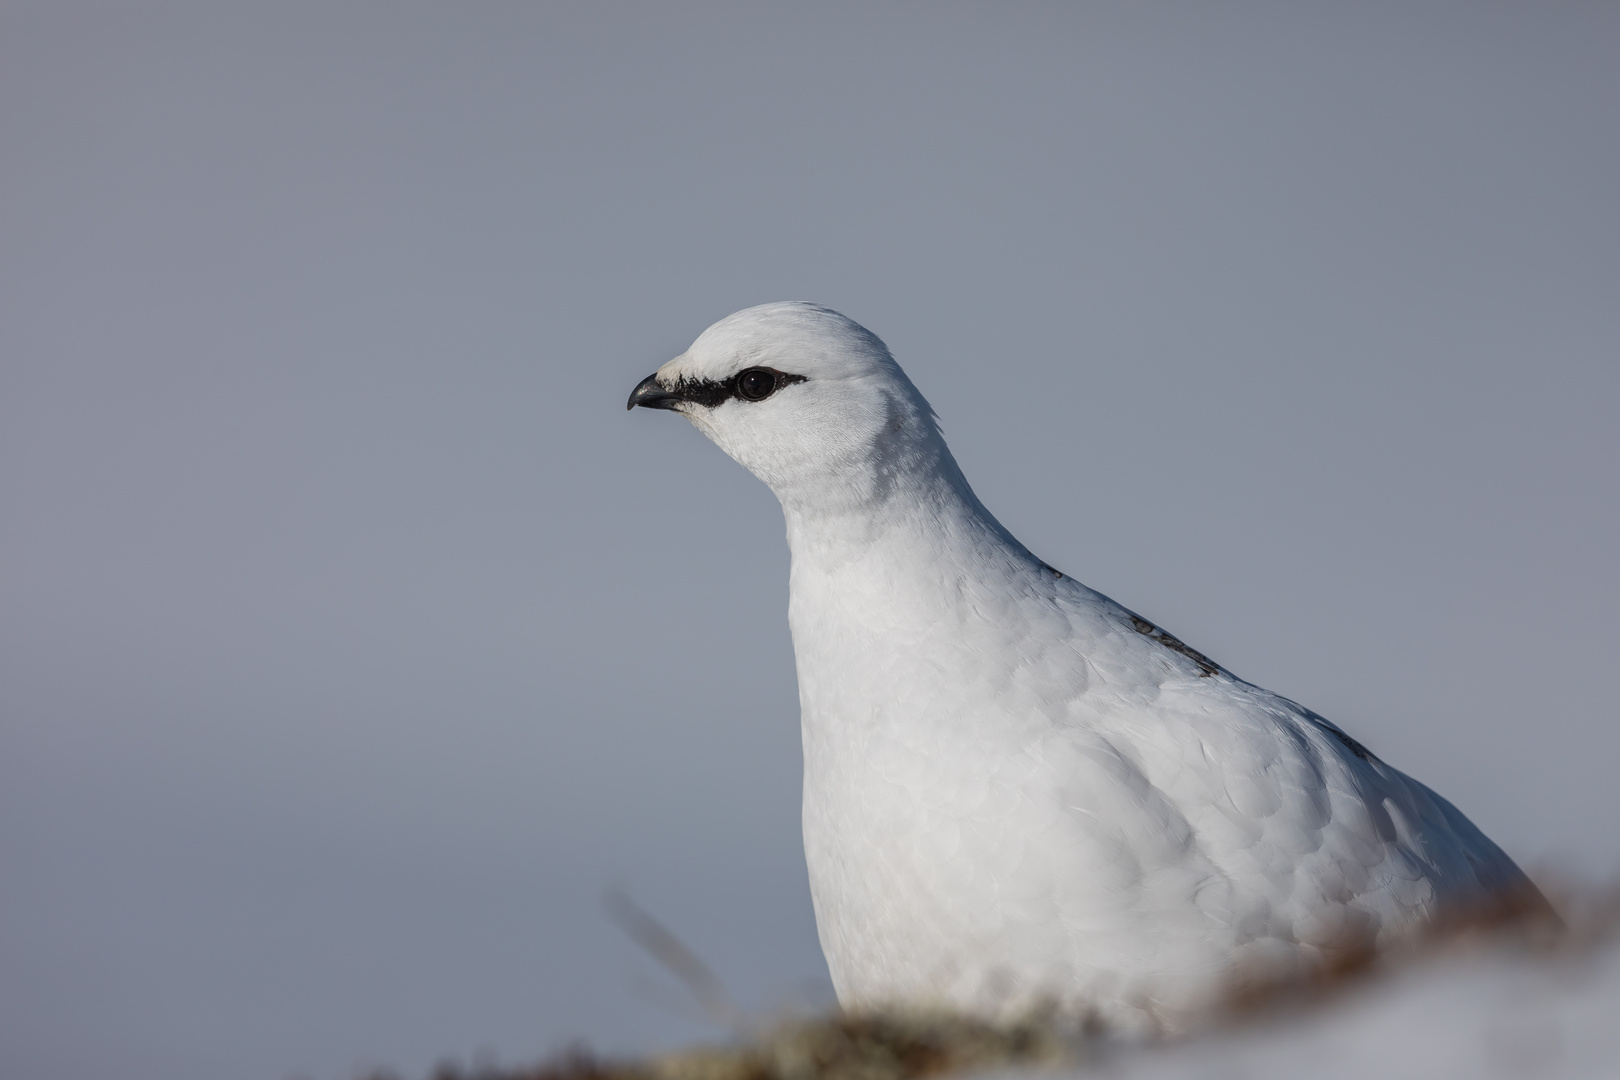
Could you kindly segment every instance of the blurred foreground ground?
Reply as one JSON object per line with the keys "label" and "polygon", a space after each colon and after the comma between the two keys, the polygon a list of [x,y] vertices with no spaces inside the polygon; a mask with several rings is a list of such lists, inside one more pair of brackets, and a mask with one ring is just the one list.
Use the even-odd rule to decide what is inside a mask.
{"label": "blurred foreground ground", "polygon": [[442,1066],[435,1080],[899,1080],[948,1075],[1015,1080],[1073,1077],[1258,1080],[1378,1078],[1382,1080],[1482,1080],[1532,1077],[1541,1080],[1596,1080],[1620,1077],[1620,935],[1615,934],[1618,907],[1611,897],[1564,906],[1572,930],[1555,938],[1518,928],[1441,943],[1402,961],[1387,961],[1329,988],[1280,996],[1200,1035],[1160,1045],[1129,1044],[1081,1031],[1063,1031],[1041,1022],[1002,1030],[952,1018],[838,1017],[790,1022],[729,1046],[697,1049],[642,1061],[599,1061],[581,1054],[526,1068]]}

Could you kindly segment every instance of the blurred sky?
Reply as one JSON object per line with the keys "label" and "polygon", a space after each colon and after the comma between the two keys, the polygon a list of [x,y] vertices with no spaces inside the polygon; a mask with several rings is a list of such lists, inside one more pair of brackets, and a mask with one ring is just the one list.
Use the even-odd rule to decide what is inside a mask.
{"label": "blurred sky", "polygon": [[980,496],[1033,551],[1255,681],[1308,704],[1452,799],[1524,863],[1593,876],[1620,869],[1616,655],[1620,648],[1620,9],[1611,3],[822,5],[100,4],[0,2],[0,1073],[37,1079],[346,1076],[367,1062],[419,1073],[443,1055],[529,1059],[579,1038],[622,1052],[711,1036],[663,975],[600,915],[601,890],[617,883],[680,933],[754,1010],[828,998],[798,842],[799,751],[781,517],[769,492],[673,415],[623,411],[629,389],[721,315],[762,301],[809,298],[844,310],[883,337],[931,401]]}

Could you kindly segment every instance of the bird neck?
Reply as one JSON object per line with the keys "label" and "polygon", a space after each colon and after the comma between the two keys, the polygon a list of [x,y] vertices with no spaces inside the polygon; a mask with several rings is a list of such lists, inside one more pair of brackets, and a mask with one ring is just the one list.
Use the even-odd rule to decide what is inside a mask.
{"label": "bird neck", "polygon": [[821,587],[844,591],[883,587],[922,588],[958,585],[971,578],[983,581],[1031,572],[1041,565],[980,502],[941,440],[932,453],[911,463],[925,467],[893,470],[862,484],[841,484],[817,497],[782,498],[793,565],[794,589],[816,580]]}

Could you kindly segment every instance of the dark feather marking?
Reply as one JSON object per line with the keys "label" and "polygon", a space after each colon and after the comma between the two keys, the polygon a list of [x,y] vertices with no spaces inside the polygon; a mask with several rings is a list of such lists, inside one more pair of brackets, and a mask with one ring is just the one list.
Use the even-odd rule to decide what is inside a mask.
{"label": "dark feather marking", "polygon": [[1220,666],[1201,653],[1193,649],[1174,636],[1138,616],[1131,614],[1133,628],[1139,633],[1149,637],[1168,648],[1193,660],[1200,670],[1201,677],[1208,677],[1218,673]]}
{"label": "dark feather marking", "polygon": [[[721,381],[681,379],[670,392],[685,400],[711,409],[736,396],[739,373]],[[806,376],[767,369],[777,376],[777,389],[792,384],[806,381]]]}
{"label": "dark feather marking", "polygon": [[1335,738],[1342,744],[1355,756],[1370,763],[1379,760],[1362,744],[1341,730],[1322,719],[1312,714],[1311,719],[1320,727]]}
{"label": "dark feather marking", "polygon": [[[1131,614],[1132,625],[1136,631],[1191,659],[1199,666],[1201,677],[1212,676],[1220,670],[1218,664],[1145,619]],[[1310,721],[1336,739],[1356,757],[1367,762],[1380,761],[1364,745],[1316,714],[1308,713]]]}

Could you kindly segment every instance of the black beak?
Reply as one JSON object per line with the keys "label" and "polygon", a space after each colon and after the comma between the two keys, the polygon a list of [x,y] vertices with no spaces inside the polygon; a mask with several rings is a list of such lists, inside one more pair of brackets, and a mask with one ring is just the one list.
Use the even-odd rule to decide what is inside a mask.
{"label": "black beak", "polygon": [[685,400],[678,395],[665,390],[657,383],[655,375],[649,375],[634,388],[628,399],[627,411],[637,406],[659,409],[673,410],[680,401]]}

